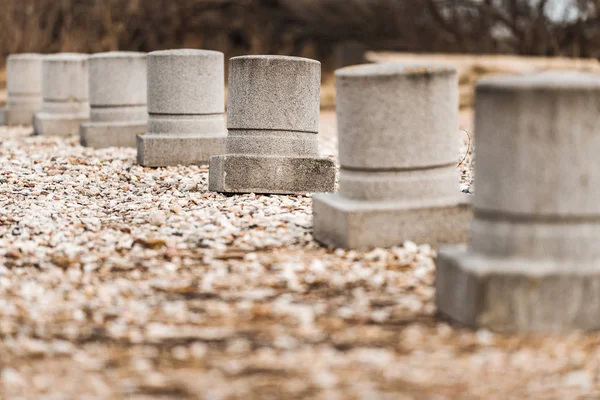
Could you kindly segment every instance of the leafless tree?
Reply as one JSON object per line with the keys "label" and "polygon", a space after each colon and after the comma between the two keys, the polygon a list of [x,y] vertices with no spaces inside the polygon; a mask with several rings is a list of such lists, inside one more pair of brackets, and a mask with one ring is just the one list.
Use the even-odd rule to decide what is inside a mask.
{"label": "leafless tree", "polygon": [[74,51],[96,52],[116,49],[149,51],[166,48],[190,47],[219,49],[229,55],[256,53],[294,54],[314,57],[327,61],[336,43],[349,40],[362,42],[370,48],[415,51],[498,53],[600,57],[600,0],[567,0],[563,18],[551,9],[556,0],[101,0],[3,0],[0,16],[0,57],[14,52],[37,51],[43,52]]}

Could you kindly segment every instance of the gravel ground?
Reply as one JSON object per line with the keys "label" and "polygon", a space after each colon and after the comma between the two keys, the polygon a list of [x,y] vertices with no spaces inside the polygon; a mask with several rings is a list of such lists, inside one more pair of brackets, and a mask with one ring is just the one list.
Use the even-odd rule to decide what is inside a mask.
{"label": "gravel ground", "polygon": [[[114,398],[141,399],[276,399],[314,398],[318,399],[599,398],[600,335],[540,336],[505,336],[453,326],[437,317],[434,301],[435,250],[426,244],[406,243],[401,247],[363,252],[326,249],[314,242],[311,235],[311,199],[305,196],[229,196],[207,193],[207,167],[149,169],[134,165],[134,149],[91,150],[80,147],[75,139],[32,137],[30,128],[0,129],[0,385],[4,399],[97,399]],[[323,152],[335,156],[335,115],[330,112],[323,114],[321,142]],[[471,190],[471,158],[469,154],[461,165],[463,191]]]}

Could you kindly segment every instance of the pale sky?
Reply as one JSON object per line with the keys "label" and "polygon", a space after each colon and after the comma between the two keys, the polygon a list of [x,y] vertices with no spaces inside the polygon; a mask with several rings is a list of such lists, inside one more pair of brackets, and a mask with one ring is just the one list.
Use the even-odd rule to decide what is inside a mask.
{"label": "pale sky", "polygon": [[[547,17],[552,20],[557,21],[569,21],[573,20],[577,18],[577,11],[574,0],[549,0],[545,8]],[[537,2],[538,0],[534,0]]]}

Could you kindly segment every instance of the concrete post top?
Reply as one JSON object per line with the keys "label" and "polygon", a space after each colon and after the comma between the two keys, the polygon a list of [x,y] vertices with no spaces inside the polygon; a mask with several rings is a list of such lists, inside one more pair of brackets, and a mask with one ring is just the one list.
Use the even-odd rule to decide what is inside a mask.
{"label": "concrete post top", "polygon": [[408,64],[388,63],[386,64],[371,64],[352,66],[340,69],[335,72],[336,78],[340,79],[349,78],[347,79],[374,78],[386,78],[396,76],[422,76],[456,74],[455,67],[438,64]]}
{"label": "concrete post top", "polygon": [[477,84],[477,90],[504,90],[508,91],[533,90],[596,90],[600,89],[600,74],[591,73],[576,71],[557,71],[546,71],[528,74],[518,75],[499,75],[481,79]]}
{"label": "concrete post top", "polygon": [[20,54],[10,54],[7,59],[9,62],[14,60],[15,61],[19,60],[28,61],[39,61],[43,60],[46,56],[41,54],[35,53],[22,53]]}
{"label": "concrete post top", "polygon": [[230,58],[230,63],[235,63],[247,61],[253,61],[260,62],[260,61],[268,63],[273,62],[284,62],[297,63],[301,62],[310,63],[318,65],[322,64],[319,61],[312,59],[300,57],[287,56],[273,55],[250,55],[248,56],[242,56],[234,57]]}
{"label": "concrete post top", "polygon": [[190,49],[174,49],[168,50],[155,51],[147,54],[151,57],[194,57],[217,58],[224,58],[224,54],[222,52],[210,50]]}
{"label": "concrete post top", "polygon": [[83,61],[87,61],[91,57],[87,54],[79,53],[56,53],[58,54],[53,54],[42,57],[44,62],[54,62]]}
{"label": "concrete post top", "polygon": [[110,59],[131,58],[146,58],[148,53],[140,52],[118,51],[113,51],[111,52],[96,53],[90,56],[90,60],[99,59]]}

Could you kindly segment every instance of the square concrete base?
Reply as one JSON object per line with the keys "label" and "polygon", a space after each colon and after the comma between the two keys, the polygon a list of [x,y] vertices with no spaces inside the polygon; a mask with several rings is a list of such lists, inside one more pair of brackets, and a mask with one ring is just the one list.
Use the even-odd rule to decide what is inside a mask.
{"label": "square concrete base", "polygon": [[133,122],[86,122],[81,124],[80,131],[80,140],[82,146],[95,148],[118,147],[136,147],[137,139],[137,135],[146,132],[147,128],[147,124],[143,122],[135,121]]}
{"label": "square concrete base", "polygon": [[230,154],[212,157],[210,161],[209,178],[209,190],[224,193],[243,193],[284,194],[324,192],[334,191],[336,169],[335,164],[331,159],[314,157],[290,157]]}
{"label": "square concrete base", "polygon": [[164,134],[145,134],[137,136],[137,161],[139,165],[150,167],[160,167],[182,165],[208,165],[211,156],[224,153],[226,136],[183,136]]}
{"label": "square concrete base", "polygon": [[439,253],[437,264],[436,291],[436,304],[441,313],[460,323],[476,328],[483,327],[498,332],[542,332],[549,333],[570,332],[574,330],[596,330],[600,328],[600,260],[579,262],[562,260],[498,259],[472,253],[464,248],[452,247],[442,249]]}
{"label": "square concrete base", "polygon": [[61,114],[37,113],[34,118],[33,122],[35,135],[61,136],[65,137],[77,134],[79,134],[80,124],[87,121],[89,119],[89,115],[75,114]]}
{"label": "square concrete base", "polygon": [[35,110],[19,109],[9,109],[5,107],[0,112],[0,125],[13,126],[17,126],[21,125],[30,126],[33,124],[33,118],[35,114]]}
{"label": "square concrete base", "polygon": [[316,240],[328,246],[357,249],[365,249],[377,247],[391,247],[401,245],[404,241],[409,240],[419,243],[427,243],[431,245],[466,243],[469,237],[472,212],[468,197],[464,195],[464,203],[424,207],[423,205],[399,201],[362,201],[343,198],[337,194],[315,195],[313,199],[313,235]]}

